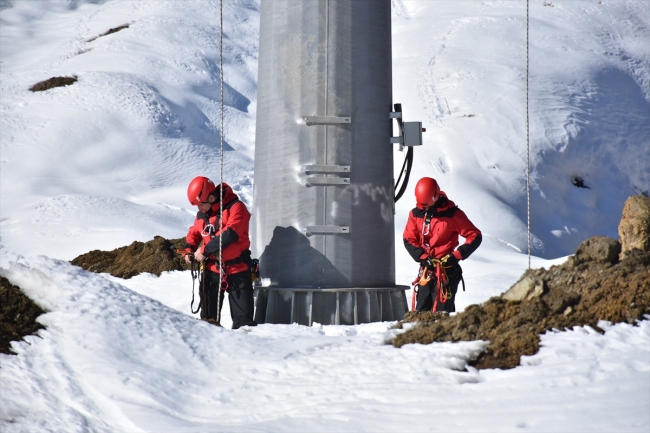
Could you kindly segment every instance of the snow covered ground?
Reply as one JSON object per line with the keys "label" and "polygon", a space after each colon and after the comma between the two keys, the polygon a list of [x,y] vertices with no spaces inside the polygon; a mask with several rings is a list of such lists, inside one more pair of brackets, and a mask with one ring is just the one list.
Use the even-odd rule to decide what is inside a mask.
{"label": "snow covered ground", "polygon": [[[33,1],[0,1],[0,271],[48,311],[40,320],[49,328],[13,346],[18,356],[0,355],[0,426],[7,431],[649,431],[650,420],[650,323],[611,326],[603,336],[585,327],[542,335],[542,350],[511,371],[476,371],[466,364],[485,343],[411,345],[396,349],[384,343],[393,333],[388,322],[349,327],[269,325],[235,331],[216,328],[194,319],[189,310],[191,278],[184,272],[139,276],[129,280],[86,273],[66,261],[93,249],[111,249],[156,236],[182,237],[194,216],[184,197],[187,182],[199,173],[218,178],[219,59],[217,1]],[[484,233],[484,243],[464,266],[468,291],[459,293],[459,309],[505,291],[526,269],[525,118],[525,1],[407,1],[393,0],[394,101],[403,103],[406,120],[422,120],[427,128],[424,147],[417,149],[412,179],[431,174]],[[560,262],[583,240],[598,233],[614,237],[625,198],[650,191],[650,4],[641,0],[574,1],[531,2],[530,78],[533,268]],[[225,179],[250,207],[252,195],[259,5],[255,0],[224,0],[224,62],[227,146]],[[416,267],[401,246],[401,231],[413,202],[409,191],[396,207],[397,283],[410,284]],[[27,88],[51,76],[78,76],[74,85],[32,94]],[[124,23],[128,29],[90,40]],[[589,189],[570,184],[580,176]],[[403,155],[395,151],[396,168]]]}
{"label": "snow covered ground", "polygon": [[9,257],[14,262],[7,276],[51,312],[40,318],[48,328],[14,346],[19,356],[2,355],[2,423],[5,431],[455,431],[647,431],[649,424],[650,386],[650,320],[635,326],[621,324],[610,327],[603,336],[585,327],[541,336],[543,347],[537,355],[523,359],[523,366],[509,371],[491,370],[477,371],[466,364],[486,343],[482,342],[407,345],[400,349],[383,343],[392,334],[387,323],[346,326],[265,325],[236,331],[221,329],[189,317],[187,304],[186,273],[170,273],[159,277],[141,276],[120,285],[117,279],[85,272],[65,262],[42,257],[29,262],[22,258]]}

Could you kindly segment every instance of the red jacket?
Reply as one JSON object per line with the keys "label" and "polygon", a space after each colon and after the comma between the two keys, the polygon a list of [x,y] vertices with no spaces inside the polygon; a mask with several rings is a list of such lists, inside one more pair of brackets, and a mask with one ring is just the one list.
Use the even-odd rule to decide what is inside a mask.
{"label": "red jacket", "polygon": [[[406,248],[415,261],[425,260],[428,256],[440,259],[451,252],[459,260],[466,259],[477,249],[483,239],[481,233],[458,207],[441,192],[441,196],[431,209],[427,210],[416,207],[410,212],[403,236],[404,243]],[[459,235],[465,238],[465,243],[454,250],[459,244]]]}
{"label": "red jacket", "polygon": [[226,183],[223,183],[223,217],[219,226],[218,219],[220,206],[218,202],[205,214],[199,210],[193,225],[189,229],[186,239],[186,250],[195,252],[202,241],[201,252],[210,259],[207,262],[208,270],[219,273],[219,269],[216,263],[219,252],[221,239],[222,256],[225,266],[226,275],[242,272],[248,269],[247,261],[250,257],[249,219],[251,215],[244,204]]}

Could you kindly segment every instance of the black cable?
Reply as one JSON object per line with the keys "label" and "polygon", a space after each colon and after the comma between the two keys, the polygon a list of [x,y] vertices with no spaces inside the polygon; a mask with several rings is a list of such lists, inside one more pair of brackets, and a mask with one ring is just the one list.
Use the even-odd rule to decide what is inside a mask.
{"label": "black cable", "polygon": [[405,156],[403,164],[398,178],[396,182],[395,181],[394,189],[397,190],[397,186],[399,185],[405,170],[406,165],[408,160],[408,149],[407,151],[407,155]]}
{"label": "black cable", "polygon": [[[406,166],[406,170],[404,180],[400,188],[400,189],[395,197],[395,203],[401,198],[405,191],[407,187],[410,176],[413,160],[413,147],[408,147],[407,153],[404,164],[402,168],[402,172],[404,172],[404,165]],[[402,174],[401,172],[398,179],[398,183],[401,178]],[[397,184],[396,182],[395,188],[397,188]]]}

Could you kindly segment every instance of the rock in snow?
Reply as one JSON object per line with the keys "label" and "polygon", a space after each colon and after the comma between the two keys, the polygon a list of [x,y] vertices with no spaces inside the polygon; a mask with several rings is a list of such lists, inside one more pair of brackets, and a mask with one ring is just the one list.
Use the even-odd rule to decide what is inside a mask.
{"label": "rock in snow", "polygon": [[623,215],[618,230],[619,235],[622,247],[622,253],[625,257],[632,249],[637,248],[644,251],[650,251],[650,197],[640,196],[633,196],[628,199],[625,204],[623,210]]}

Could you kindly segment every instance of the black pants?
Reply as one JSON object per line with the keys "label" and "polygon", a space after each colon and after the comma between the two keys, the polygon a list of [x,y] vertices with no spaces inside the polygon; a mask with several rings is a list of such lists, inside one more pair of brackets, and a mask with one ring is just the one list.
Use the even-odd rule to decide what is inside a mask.
{"label": "black pants", "polygon": [[[254,295],[250,271],[227,275],[228,287],[227,291],[233,324],[232,329],[237,329],[242,326],[257,326],[253,319],[254,309]],[[208,319],[216,320],[218,314],[221,310],[225,293],[220,290],[220,274],[209,271],[205,271],[206,281],[205,289],[207,296],[207,312],[203,308],[203,294],[201,290],[201,319],[205,320]]]}
{"label": "black pants", "polygon": [[[446,270],[449,282],[448,284],[449,296],[445,303],[438,302],[437,311],[455,312],[455,299],[458,287],[462,277],[462,270],[459,264],[455,266],[447,269]],[[437,295],[436,291],[437,281],[435,277],[430,280],[428,284],[424,286],[418,286],[418,291],[416,307],[416,311],[431,311],[433,307],[434,301]]]}

